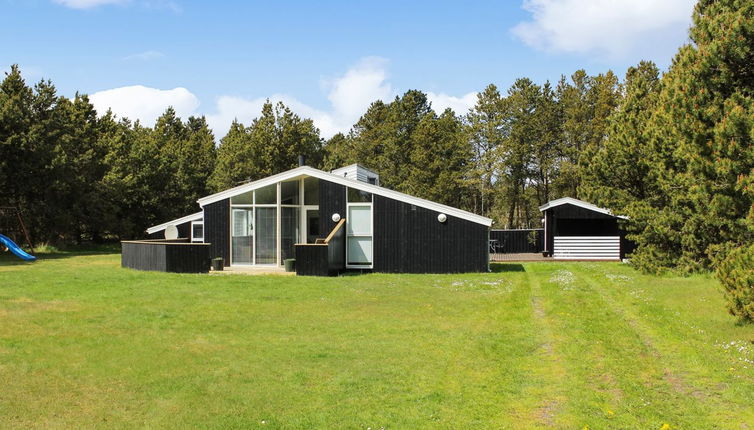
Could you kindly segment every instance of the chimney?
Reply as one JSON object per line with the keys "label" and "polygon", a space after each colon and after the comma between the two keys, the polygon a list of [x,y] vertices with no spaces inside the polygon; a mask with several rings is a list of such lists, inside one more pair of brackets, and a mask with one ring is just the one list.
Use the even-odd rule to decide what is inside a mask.
{"label": "chimney", "polygon": [[298,158],[298,163],[299,167],[301,166],[305,166],[305,156],[303,155],[299,155]]}

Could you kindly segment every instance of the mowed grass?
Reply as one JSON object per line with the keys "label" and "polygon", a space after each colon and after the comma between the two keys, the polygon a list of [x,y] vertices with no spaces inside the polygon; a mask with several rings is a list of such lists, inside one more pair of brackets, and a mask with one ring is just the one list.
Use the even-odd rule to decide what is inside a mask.
{"label": "mowed grass", "polygon": [[754,327],[737,325],[726,313],[718,285],[709,275],[684,278],[643,276],[624,264],[612,263],[544,263],[495,265],[495,273],[452,275],[363,275],[332,278],[190,275],[151,273],[120,269],[117,254],[60,254],[29,264],[0,256],[0,428],[113,428],[136,427],[169,428],[498,428],[607,428],[658,429],[667,423],[672,428],[754,428]]}

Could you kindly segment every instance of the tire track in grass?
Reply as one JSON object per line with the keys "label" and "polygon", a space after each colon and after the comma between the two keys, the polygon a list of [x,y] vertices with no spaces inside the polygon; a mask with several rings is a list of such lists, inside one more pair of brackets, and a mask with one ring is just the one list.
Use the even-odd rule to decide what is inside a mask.
{"label": "tire track in grass", "polygon": [[555,346],[557,340],[552,329],[552,324],[543,304],[543,292],[539,280],[526,269],[526,280],[529,286],[532,316],[532,322],[536,327],[542,342],[535,353],[540,359],[538,365],[538,377],[545,385],[536,392],[530,394],[542,399],[537,407],[531,414],[538,424],[548,427],[554,427],[556,423],[566,397],[562,389],[565,382],[565,370],[562,357],[557,354]]}
{"label": "tire track in grass", "polygon": [[[584,278],[578,263],[551,263],[535,273],[541,282],[550,278],[541,288],[550,312],[551,328],[559,340],[555,347],[561,357],[566,374],[561,389],[566,393],[567,401],[562,405],[563,413],[562,419],[572,426],[582,427],[587,424],[591,427],[629,428],[660,427],[668,413],[672,414],[675,421],[690,425],[694,422],[681,419],[682,413],[672,407],[681,395],[666,396],[671,390],[666,381],[651,377],[648,384],[644,383],[644,374],[652,376],[662,372],[656,359],[649,351],[637,330],[627,324],[620,314],[615,312]],[[694,402],[686,400],[684,405],[692,404],[687,410],[693,410]]]}
{"label": "tire track in grass", "polygon": [[[682,361],[678,359],[673,351],[669,351],[663,339],[656,334],[650,323],[644,321],[641,317],[631,310],[632,306],[621,302],[605,290],[594,276],[603,275],[609,280],[607,272],[595,273],[596,267],[589,266],[585,268],[590,272],[581,274],[585,280],[607,305],[618,315],[635,331],[640,335],[643,342],[651,353],[653,358],[659,363],[665,363],[662,367],[662,377],[667,385],[676,393],[689,399],[695,404],[695,413],[704,412],[704,419],[714,420],[713,414],[723,414],[731,423],[741,419],[741,414],[733,406],[741,407],[724,401],[715,388],[697,386],[683,375],[693,374],[693,370],[688,368]],[[615,282],[609,282],[611,287],[620,288]],[[744,422],[741,428],[747,428]],[[679,342],[684,340],[678,338]]]}

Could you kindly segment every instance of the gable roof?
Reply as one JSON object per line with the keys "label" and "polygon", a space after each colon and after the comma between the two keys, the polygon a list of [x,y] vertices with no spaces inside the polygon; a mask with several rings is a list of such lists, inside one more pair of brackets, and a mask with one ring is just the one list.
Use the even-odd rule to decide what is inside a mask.
{"label": "gable roof", "polygon": [[170,225],[177,225],[192,221],[197,221],[203,219],[203,211],[202,211],[180,218],[158,225],[149,228],[145,231],[149,234],[152,234],[166,229]]}
{"label": "gable roof", "polygon": [[272,176],[248,183],[202,198],[197,201],[201,207],[219,201],[282,181],[307,176],[313,177],[403,202],[411,204],[484,225],[489,227],[492,223],[491,219],[466,211],[409,195],[378,186],[326,172],[307,166],[302,166]]}
{"label": "gable roof", "polygon": [[590,203],[577,199],[569,197],[563,197],[549,202],[539,207],[539,210],[543,212],[549,209],[566,204],[570,204],[588,210],[623,219],[628,219],[627,217],[618,215],[614,215],[609,209],[599,207]]}

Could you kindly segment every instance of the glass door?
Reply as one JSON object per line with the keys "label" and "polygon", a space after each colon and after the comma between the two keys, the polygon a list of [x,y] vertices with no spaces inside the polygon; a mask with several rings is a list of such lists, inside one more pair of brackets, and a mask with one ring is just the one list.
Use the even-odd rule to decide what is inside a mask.
{"label": "glass door", "polygon": [[277,262],[277,207],[256,207],[256,224],[255,264],[276,264]]}
{"label": "glass door", "polygon": [[347,242],[346,246],[347,262],[347,267],[360,268],[367,268],[372,266],[372,208],[371,204],[366,204],[352,205],[348,204],[347,231]]}
{"label": "glass door", "polygon": [[254,229],[254,212],[252,208],[234,208],[232,211],[232,264],[253,264]]}

